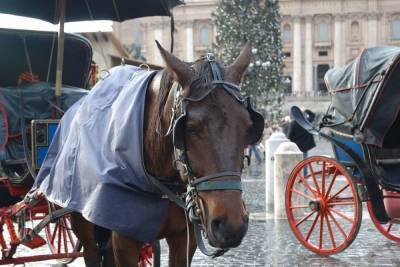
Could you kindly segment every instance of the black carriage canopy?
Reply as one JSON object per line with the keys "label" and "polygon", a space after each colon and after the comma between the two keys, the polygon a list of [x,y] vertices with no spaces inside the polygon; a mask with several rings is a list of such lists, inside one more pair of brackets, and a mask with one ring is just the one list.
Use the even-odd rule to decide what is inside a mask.
{"label": "black carriage canopy", "polygon": [[[55,79],[57,52],[57,32],[46,32],[22,30],[0,29],[0,87],[16,86],[22,73],[30,73],[35,76],[41,81],[54,83]],[[65,54],[63,76],[63,84],[77,87],[86,88],[88,84],[89,74],[92,61],[92,48],[90,43],[87,39],[80,35],[74,34],[65,34]]]}
{"label": "black carriage canopy", "polygon": [[354,136],[356,141],[367,144],[375,145],[380,147],[384,146],[386,136],[393,126],[397,127],[400,107],[400,47],[381,46],[364,49],[361,54],[345,67],[332,69],[327,72],[325,76],[325,82],[329,91],[332,96],[332,101],[331,106],[328,112],[333,116],[334,123],[339,125],[332,127],[339,131]]}

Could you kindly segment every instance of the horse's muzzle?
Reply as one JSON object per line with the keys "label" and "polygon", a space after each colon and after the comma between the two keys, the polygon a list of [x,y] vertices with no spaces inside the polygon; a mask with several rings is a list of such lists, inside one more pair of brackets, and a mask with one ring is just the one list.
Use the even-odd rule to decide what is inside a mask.
{"label": "horse's muzzle", "polygon": [[238,247],[241,243],[243,238],[247,232],[248,226],[248,222],[249,220],[248,215],[244,215],[243,220],[239,227],[233,227],[232,224],[221,218],[215,218],[211,221],[210,228],[211,233],[209,235],[209,240],[211,245],[215,247],[224,249]]}

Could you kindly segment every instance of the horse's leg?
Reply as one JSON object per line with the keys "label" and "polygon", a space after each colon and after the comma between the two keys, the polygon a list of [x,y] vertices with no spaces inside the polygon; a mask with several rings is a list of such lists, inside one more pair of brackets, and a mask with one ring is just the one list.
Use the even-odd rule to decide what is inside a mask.
{"label": "horse's leg", "polygon": [[139,258],[140,254],[140,250],[143,244],[139,242],[113,231],[111,239],[112,239],[112,244],[113,252],[114,256],[115,266],[120,267],[134,267],[138,266]]}
{"label": "horse's leg", "polygon": [[[168,209],[166,218],[164,222],[162,223],[160,233],[158,237],[160,239],[166,238],[169,248],[169,267],[182,267],[187,265],[187,256],[187,229],[186,218],[184,210],[175,204],[170,202]],[[194,235],[193,227],[189,222],[189,264],[190,264],[195,251],[197,246]]]}
{"label": "horse's leg", "polygon": [[166,238],[169,248],[169,267],[178,267],[187,266],[187,253],[189,257],[188,261],[190,266],[193,256],[197,247],[193,231],[192,225],[190,223],[189,228],[189,247],[187,247],[187,230],[175,234],[172,236]]}
{"label": "horse's leg", "polygon": [[100,267],[100,260],[96,243],[94,236],[94,224],[91,223],[84,219],[80,213],[71,213],[71,224],[73,231],[82,244],[83,246],[83,251],[84,259],[86,267]]}

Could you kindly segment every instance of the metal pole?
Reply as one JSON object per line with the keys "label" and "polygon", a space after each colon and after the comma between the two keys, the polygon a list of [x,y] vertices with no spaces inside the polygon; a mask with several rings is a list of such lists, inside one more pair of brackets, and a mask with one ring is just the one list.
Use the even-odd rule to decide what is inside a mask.
{"label": "metal pole", "polygon": [[55,93],[57,101],[57,105],[61,104],[60,97],[61,97],[61,93],[62,77],[63,72],[64,50],[64,24],[65,20],[66,4],[66,0],[58,0],[59,22],[58,43],[57,59],[56,78],[56,84]]}

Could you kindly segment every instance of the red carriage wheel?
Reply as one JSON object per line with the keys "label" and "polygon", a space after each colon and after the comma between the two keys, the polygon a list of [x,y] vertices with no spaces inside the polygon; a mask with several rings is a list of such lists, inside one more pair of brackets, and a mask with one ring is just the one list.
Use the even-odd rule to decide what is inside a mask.
{"label": "red carriage wheel", "polygon": [[[55,221],[55,222],[47,224],[45,227],[45,232],[47,243],[52,254],[71,253],[75,252],[79,252],[82,248],[80,241],[76,237],[73,232],[71,227],[70,216],[71,215],[67,214]],[[64,259],[57,259],[60,263],[65,264],[71,263],[76,258],[68,258]],[[51,204],[52,208],[55,207]]]}
{"label": "red carriage wheel", "polygon": [[286,189],[286,210],[290,226],[297,239],[308,249],[320,255],[331,255],[342,251],[350,245],[354,240],[360,228],[362,215],[362,206],[356,188],[355,184],[343,165],[333,159],[320,156],[313,156],[302,161],[296,165],[289,178]]}
{"label": "red carriage wheel", "polygon": [[143,246],[140,252],[140,256],[139,267],[160,267],[160,253],[161,255],[159,240],[152,245],[147,244]]}
{"label": "red carriage wheel", "polygon": [[379,232],[383,234],[384,236],[393,241],[400,242],[400,224],[389,223],[383,224],[379,223],[379,222],[375,216],[372,209],[372,205],[370,201],[368,201],[367,204],[368,211],[373,222],[373,223]]}

